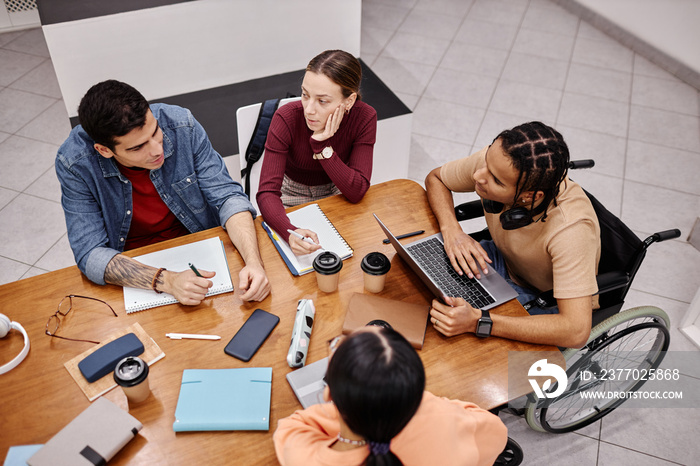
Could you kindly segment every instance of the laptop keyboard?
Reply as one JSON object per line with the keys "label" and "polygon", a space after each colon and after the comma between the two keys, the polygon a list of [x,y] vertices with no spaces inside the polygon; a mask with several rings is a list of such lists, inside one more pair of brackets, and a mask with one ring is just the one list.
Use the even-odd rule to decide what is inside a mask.
{"label": "laptop keyboard", "polygon": [[459,276],[452,266],[441,242],[436,238],[430,238],[429,240],[406,247],[416,261],[446,295],[450,297],[461,297],[475,308],[481,308],[496,301],[482,286],[476,279],[470,279],[465,275]]}

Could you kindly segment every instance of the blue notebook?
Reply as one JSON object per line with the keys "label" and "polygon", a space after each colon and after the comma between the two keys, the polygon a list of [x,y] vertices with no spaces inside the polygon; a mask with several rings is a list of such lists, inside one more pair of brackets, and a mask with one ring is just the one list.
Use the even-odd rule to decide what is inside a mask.
{"label": "blue notebook", "polygon": [[272,368],[236,368],[232,369],[188,369],[183,371],[182,383],[175,413],[174,432],[195,431],[260,430],[269,430],[272,372]]}

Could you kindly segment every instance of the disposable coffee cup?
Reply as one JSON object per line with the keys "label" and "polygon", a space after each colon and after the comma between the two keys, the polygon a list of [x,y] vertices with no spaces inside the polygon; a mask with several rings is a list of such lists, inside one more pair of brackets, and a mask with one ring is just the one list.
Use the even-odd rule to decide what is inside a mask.
{"label": "disposable coffee cup", "polygon": [[148,364],[138,357],[134,356],[129,356],[119,361],[116,366],[114,372],[114,380],[121,387],[130,403],[138,403],[143,401],[148,398],[150,391],[148,378],[149,368]]}
{"label": "disposable coffee cup", "polygon": [[389,259],[383,254],[379,252],[371,252],[364,257],[361,263],[361,268],[364,273],[364,289],[372,293],[378,293],[382,291],[385,284],[386,275],[391,267]]}
{"label": "disposable coffee cup", "polygon": [[339,280],[339,273],[343,266],[343,263],[340,257],[336,254],[330,251],[325,251],[314,258],[313,267],[316,272],[318,286],[321,291],[328,293],[336,291]]}

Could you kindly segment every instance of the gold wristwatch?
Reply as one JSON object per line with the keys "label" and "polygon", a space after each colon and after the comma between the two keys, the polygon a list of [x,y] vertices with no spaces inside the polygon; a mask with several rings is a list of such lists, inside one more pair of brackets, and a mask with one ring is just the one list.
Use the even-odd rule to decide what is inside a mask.
{"label": "gold wristwatch", "polygon": [[334,151],[332,147],[328,146],[323,149],[321,153],[315,154],[314,153],[313,158],[318,160],[323,159],[328,159],[333,155]]}

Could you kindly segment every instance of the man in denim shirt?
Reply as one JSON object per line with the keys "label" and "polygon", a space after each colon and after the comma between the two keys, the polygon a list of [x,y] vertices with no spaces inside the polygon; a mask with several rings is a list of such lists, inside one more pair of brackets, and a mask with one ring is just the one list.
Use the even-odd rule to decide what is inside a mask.
{"label": "man in denim shirt", "polygon": [[213,148],[203,128],[185,108],[161,104],[149,105],[143,95],[127,84],[111,80],[94,85],[81,100],[78,112],[81,125],[75,127],[58,152],[55,165],[62,192],[62,201],[70,242],[78,267],[92,281],[153,290],[172,294],[181,304],[196,305],[202,301],[212,283],[213,272],[200,270],[201,278],[189,269],[179,272],[147,266],[120,253],[125,250],[222,225],[247,265],[239,273],[239,286],[244,301],[261,301],[270,293],[270,286],[260,257],[253,219],[257,213],[239,185],[230,178],[222,158]]}

